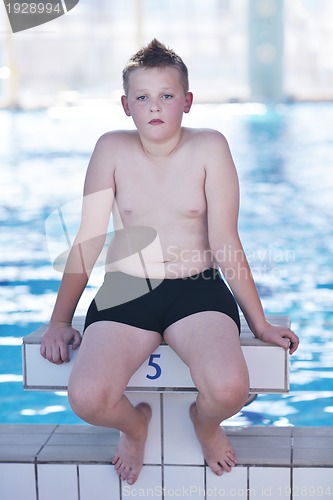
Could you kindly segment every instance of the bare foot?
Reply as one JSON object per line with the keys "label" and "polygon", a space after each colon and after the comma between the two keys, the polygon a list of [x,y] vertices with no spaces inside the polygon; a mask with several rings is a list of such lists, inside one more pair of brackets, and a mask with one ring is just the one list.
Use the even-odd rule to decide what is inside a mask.
{"label": "bare foot", "polygon": [[132,485],[137,479],[143,464],[144,452],[145,444],[147,436],[148,426],[152,412],[150,406],[146,403],[141,403],[136,406],[136,409],[140,411],[143,417],[143,430],[139,435],[134,437],[122,434],[115,454],[112,460],[112,464],[115,465],[116,472],[120,476],[122,480],[126,480],[128,484]]}
{"label": "bare foot", "polygon": [[223,430],[220,426],[212,433],[207,434],[207,430],[202,429],[198,421],[196,405],[194,402],[190,408],[190,415],[193,422],[197,437],[201,445],[206,462],[213,472],[219,476],[225,471],[229,473],[236,464],[236,456],[232,446],[228,438]]}

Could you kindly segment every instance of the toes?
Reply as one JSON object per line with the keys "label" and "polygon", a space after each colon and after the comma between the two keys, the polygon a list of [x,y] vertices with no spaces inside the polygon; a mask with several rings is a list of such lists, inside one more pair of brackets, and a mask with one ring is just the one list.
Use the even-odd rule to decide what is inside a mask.
{"label": "toes", "polygon": [[230,467],[234,467],[236,464],[236,460],[234,456],[232,455],[227,455],[224,460]]}
{"label": "toes", "polygon": [[131,468],[128,466],[124,466],[121,472],[120,476],[123,481],[124,481],[129,478],[130,472],[131,472]]}
{"label": "toes", "polygon": [[224,460],[223,462],[219,462],[219,464],[223,469],[224,471],[229,472],[232,470],[232,466],[231,466]]}
{"label": "toes", "polygon": [[139,471],[134,471],[136,470],[131,469],[129,475],[127,477],[127,483],[132,486],[137,479]]}
{"label": "toes", "polygon": [[230,472],[232,469],[236,464],[235,460],[230,456],[226,456],[224,459],[217,462],[207,462],[208,466],[211,468],[212,472],[219,476],[220,476],[225,472]]}
{"label": "toes", "polygon": [[223,474],[224,470],[222,464],[218,462],[214,462],[212,463],[207,463],[210,468],[214,474],[220,476]]}
{"label": "toes", "polygon": [[117,459],[112,461],[113,464],[117,474],[123,481],[127,481],[128,484],[131,485],[136,481],[139,473],[140,472],[134,469],[133,469],[128,465],[122,461],[119,456],[119,458]]}
{"label": "toes", "polygon": [[236,465],[236,461],[231,457],[227,455],[224,459],[218,462],[218,464],[222,467],[224,471],[229,472],[230,472],[235,465]]}
{"label": "toes", "polygon": [[125,465],[124,462],[119,459],[114,465],[116,471],[119,476],[122,474],[126,467],[126,463]]}
{"label": "toes", "polygon": [[228,449],[227,456],[227,457],[234,461],[236,464],[236,456],[235,452],[231,449],[229,451]]}
{"label": "toes", "polygon": [[234,452],[230,450],[227,454],[225,458],[225,462],[231,467],[234,467],[236,465],[237,461],[236,456]]}
{"label": "toes", "polygon": [[118,472],[121,468],[122,466],[122,462],[119,458],[114,465],[115,468]]}

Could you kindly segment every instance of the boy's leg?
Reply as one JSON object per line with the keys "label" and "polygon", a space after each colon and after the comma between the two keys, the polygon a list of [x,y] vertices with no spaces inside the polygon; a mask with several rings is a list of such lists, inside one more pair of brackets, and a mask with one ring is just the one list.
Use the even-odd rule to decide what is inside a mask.
{"label": "boy's leg", "polygon": [[205,311],[183,318],[167,328],[163,337],[190,369],[192,378],[198,390],[198,396],[195,404],[191,407],[190,412],[197,436],[201,444],[206,462],[215,474],[221,475],[224,471],[230,471],[236,462],[236,457],[230,442],[220,425],[222,421],[236,414],[244,405],[248,397],[249,381],[247,368],[240,345],[238,329],[233,321],[225,314],[213,311]]}
{"label": "boy's leg", "polygon": [[123,433],[120,440],[113,462],[119,475],[130,484],[134,483],[142,466],[144,449],[151,412],[150,408],[145,402],[134,408],[124,394],[129,379],[161,342],[160,334],[123,324],[103,321],[91,324],[85,332],[79,352],[70,377],[68,388],[69,401],[75,413],[84,420],[92,424],[119,429]]}

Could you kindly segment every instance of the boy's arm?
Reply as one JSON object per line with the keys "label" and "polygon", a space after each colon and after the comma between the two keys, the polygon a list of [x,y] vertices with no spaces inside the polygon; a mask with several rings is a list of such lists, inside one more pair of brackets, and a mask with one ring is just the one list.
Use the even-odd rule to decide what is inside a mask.
{"label": "boy's arm", "polygon": [[78,302],[85,288],[94,265],[103,248],[114,198],[115,187],[114,178],[114,165],[112,164],[110,148],[110,137],[106,134],[98,140],[88,167],[85,182],[80,226],[76,237],[70,250],[49,326],[43,337],[41,348],[41,355],[50,361],[58,364],[69,360],[68,344],[73,340],[73,348],[77,347],[81,340],[80,333],[71,327],[72,319]]}
{"label": "boy's arm", "polygon": [[210,247],[216,261],[221,268],[228,283],[252,331],[258,338],[281,346],[293,353],[298,348],[298,337],[290,329],[273,325],[266,320],[260,299],[238,233],[239,193],[239,187],[236,169],[226,140],[223,135],[217,132],[212,132],[209,138],[209,148],[210,154],[206,166],[206,177],[205,186],[208,216],[208,232]]}

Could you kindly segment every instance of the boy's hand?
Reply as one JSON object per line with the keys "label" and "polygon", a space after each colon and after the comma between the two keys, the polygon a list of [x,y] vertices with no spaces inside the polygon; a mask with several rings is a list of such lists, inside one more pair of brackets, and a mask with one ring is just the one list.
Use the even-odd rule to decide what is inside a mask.
{"label": "boy's hand", "polygon": [[269,343],[275,344],[282,347],[286,350],[289,350],[290,355],[294,353],[297,349],[299,344],[299,339],[297,335],[293,331],[286,327],[276,325],[266,322],[265,328],[259,334],[255,334],[259,339]]}
{"label": "boy's hand", "polygon": [[69,324],[60,322],[58,323],[51,323],[43,336],[40,351],[42,356],[49,361],[55,364],[61,364],[70,360],[69,353],[69,343],[73,340],[72,348],[75,349],[81,344],[81,334]]}

